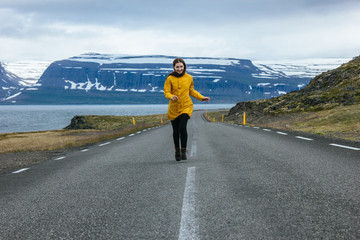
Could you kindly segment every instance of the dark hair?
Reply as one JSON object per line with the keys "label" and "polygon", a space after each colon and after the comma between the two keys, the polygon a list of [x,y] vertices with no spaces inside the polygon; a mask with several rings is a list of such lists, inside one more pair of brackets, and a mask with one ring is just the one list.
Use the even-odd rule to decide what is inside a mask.
{"label": "dark hair", "polygon": [[176,63],[183,63],[185,69],[186,69],[186,65],[185,61],[181,58],[178,58],[174,59],[173,63],[173,67],[175,67]]}
{"label": "dark hair", "polygon": [[181,77],[185,75],[186,70],[186,66],[185,61],[181,58],[176,58],[175,60],[174,58],[173,64],[173,68],[175,68],[175,65],[178,63],[182,63],[184,66],[184,72],[183,70],[182,74],[179,74],[175,71],[174,71],[167,76],[171,76],[170,75],[177,77]]}

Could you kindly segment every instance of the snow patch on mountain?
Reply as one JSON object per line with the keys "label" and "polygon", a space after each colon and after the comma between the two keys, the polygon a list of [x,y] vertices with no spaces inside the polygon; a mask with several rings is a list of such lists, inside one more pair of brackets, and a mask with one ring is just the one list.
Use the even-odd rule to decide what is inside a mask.
{"label": "snow patch on mountain", "polygon": [[270,77],[275,73],[281,72],[286,76],[292,77],[307,78],[312,78],[326,71],[334,69],[347,62],[352,59],[346,58],[319,58],[315,59],[310,59],[288,60],[280,60],[252,61],[254,65],[265,72],[253,77]]}
{"label": "snow patch on mountain", "polygon": [[38,61],[28,60],[26,61],[22,61],[10,62],[4,63],[4,68],[8,71],[15,74],[22,79],[18,82],[24,86],[32,86],[37,83],[43,73],[48,67],[51,63],[51,61]]}
{"label": "snow patch on mountain", "polygon": [[95,90],[104,91],[108,90],[111,91],[113,87],[108,88],[102,85],[101,84],[96,77],[95,82],[96,83],[92,83],[88,77],[88,81],[86,82],[76,83],[70,80],[64,80],[65,84],[66,83],[70,85],[65,85],[64,88],[66,91],[67,89],[74,90],[85,90],[87,93],[89,90],[93,90],[93,86]]}
{"label": "snow patch on mountain", "polygon": [[21,94],[23,93],[21,92],[19,92],[3,99],[4,100],[9,100],[14,98],[20,95]]}
{"label": "snow patch on mountain", "polygon": [[[81,54],[81,55],[69,58],[69,60],[83,62],[92,62],[102,64],[126,63],[131,64],[142,64],[146,63],[167,64],[171,63],[177,57],[171,56],[155,55],[133,56],[129,55],[111,54],[85,53],[87,54]],[[216,58],[194,57],[184,57],[185,62],[189,65],[194,64],[198,64],[221,65],[230,65],[239,64],[240,59],[224,58]]]}

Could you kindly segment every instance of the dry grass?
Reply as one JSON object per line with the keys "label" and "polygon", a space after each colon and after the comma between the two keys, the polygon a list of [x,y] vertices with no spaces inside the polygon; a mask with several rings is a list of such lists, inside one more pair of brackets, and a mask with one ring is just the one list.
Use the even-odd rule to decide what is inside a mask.
{"label": "dry grass", "polygon": [[[360,104],[355,105],[334,107],[333,109],[314,112],[306,112],[287,114],[276,115],[271,117],[265,116],[253,121],[247,121],[247,125],[287,130],[294,131],[305,132],[313,134],[317,134],[325,136],[360,142]],[[240,115],[236,122],[242,125],[242,115]],[[218,121],[219,118],[213,113],[209,113],[210,117],[212,116]]]}
{"label": "dry grass", "polygon": [[228,111],[209,111],[211,112],[206,112],[204,115],[205,119],[206,119],[211,122],[221,122],[223,121],[223,117],[225,117],[228,113]]}
{"label": "dry grass", "polygon": [[[338,107],[333,109],[321,111],[320,112],[308,113],[299,114],[299,115],[295,121],[289,121],[285,123],[286,127],[292,130],[296,131],[300,131],[327,136],[340,138],[355,141],[360,141],[360,105],[352,105],[354,106]],[[275,123],[274,127],[278,126],[282,123]]]}
{"label": "dry grass", "polygon": [[167,124],[166,115],[152,115],[148,116],[135,116],[136,125],[134,126],[132,121],[132,117],[126,116],[93,116],[89,118],[89,121],[93,121],[98,123],[96,129],[74,130],[64,130],[44,131],[20,133],[12,133],[0,134],[0,153],[6,153],[24,151],[49,151],[57,149],[84,146],[82,145],[90,144],[105,140],[123,136],[149,127],[156,126],[161,124],[161,119],[165,119],[163,124]]}

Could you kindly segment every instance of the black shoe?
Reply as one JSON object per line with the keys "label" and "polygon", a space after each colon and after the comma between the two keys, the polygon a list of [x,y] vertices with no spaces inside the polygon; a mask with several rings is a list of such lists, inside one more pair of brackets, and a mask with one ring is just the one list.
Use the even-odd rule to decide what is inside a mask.
{"label": "black shoe", "polygon": [[175,159],[176,161],[180,161],[181,159],[180,149],[179,148],[175,148]]}
{"label": "black shoe", "polygon": [[186,152],[186,148],[181,148],[181,152],[180,156],[181,160],[187,160]]}

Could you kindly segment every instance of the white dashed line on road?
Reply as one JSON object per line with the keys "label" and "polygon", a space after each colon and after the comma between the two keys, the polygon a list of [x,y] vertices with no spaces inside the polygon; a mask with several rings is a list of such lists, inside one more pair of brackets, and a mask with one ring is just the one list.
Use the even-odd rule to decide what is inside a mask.
{"label": "white dashed line on road", "polygon": [[67,158],[63,156],[61,157],[59,157],[54,160],[61,160]]}
{"label": "white dashed line on road", "polygon": [[121,140],[125,139],[125,137],[122,137],[117,139],[118,141]]}
{"label": "white dashed line on road", "polygon": [[300,136],[296,136],[296,138],[309,141],[312,141],[313,139]]}
{"label": "white dashed line on road", "polygon": [[[346,149],[354,150],[359,151],[360,151],[360,148],[348,146],[339,144],[332,143],[328,145],[332,146]],[[312,141],[315,140],[310,138],[299,136],[295,136],[295,138],[296,138],[308,141]],[[277,131],[276,133],[282,135],[288,135],[288,133],[282,132],[281,131]],[[269,129],[263,129],[261,130],[269,132],[273,130]],[[259,127],[252,127],[255,129],[262,129]],[[229,124],[232,125],[234,124]],[[239,126],[241,126],[240,124]],[[196,149],[196,146],[195,147]]]}
{"label": "white dashed line on road", "polygon": [[12,172],[14,174],[20,173],[25,171],[29,169],[30,168],[25,168]]}
{"label": "white dashed line on road", "polygon": [[130,134],[129,137],[131,137],[135,135],[136,134]]}
{"label": "white dashed line on road", "polygon": [[196,201],[195,197],[196,193],[195,182],[195,167],[189,167],[187,170],[187,174],[185,186],[182,209],[179,236],[178,240],[189,239],[198,239],[197,234],[197,225],[195,215],[195,205]]}
{"label": "white dashed line on road", "polygon": [[107,143],[100,144],[99,147],[100,147],[107,145],[112,143],[110,142],[105,142]]}
{"label": "white dashed line on road", "polygon": [[360,150],[360,148],[357,148],[343,145],[331,143],[330,145],[329,143],[329,145],[342,148],[354,150]]}
{"label": "white dashed line on road", "polygon": [[88,149],[85,149],[81,150],[81,152],[85,152],[90,150]]}

